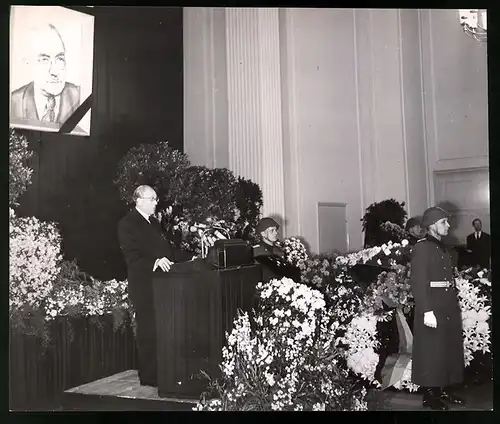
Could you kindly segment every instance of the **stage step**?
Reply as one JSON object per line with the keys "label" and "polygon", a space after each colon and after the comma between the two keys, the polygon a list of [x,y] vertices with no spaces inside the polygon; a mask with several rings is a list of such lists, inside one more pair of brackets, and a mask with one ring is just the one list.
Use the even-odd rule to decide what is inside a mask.
{"label": "stage step", "polygon": [[197,399],[191,399],[165,398],[159,397],[157,388],[153,387],[140,385],[138,375],[136,370],[129,370],[111,376],[70,389],[65,391],[62,398],[62,409],[68,411],[148,411],[176,411],[191,410],[197,403]]}

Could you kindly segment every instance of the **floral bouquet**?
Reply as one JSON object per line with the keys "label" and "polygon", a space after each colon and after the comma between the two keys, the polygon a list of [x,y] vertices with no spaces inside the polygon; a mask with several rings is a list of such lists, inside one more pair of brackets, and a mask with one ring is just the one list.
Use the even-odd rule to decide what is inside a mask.
{"label": "floral bouquet", "polygon": [[208,245],[212,245],[216,240],[231,237],[233,237],[236,231],[236,224],[233,222],[228,222],[224,220],[218,220],[213,217],[208,217],[203,223],[193,222],[189,222],[179,219],[177,219],[173,229],[182,233],[181,249],[182,248],[199,256],[201,255],[201,246],[202,236],[205,232],[206,241]]}
{"label": "floral bouquet", "polygon": [[390,241],[400,243],[409,237],[409,233],[402,228],[401,226],[389,221],[386,221],[380,225],[381,229],[387,234]]}
{"label": "floral bouquet", "polygon": [[379,345],[377,337],[377,325],[378,319],[374,314],[367,311],[363,311],[351,320],[344,335],[339,340],[345,347],[345,354],[348,367],[356,374],[376,386],[380,386],[378,382],[375,378],[375,373],[379,360],[379,356],[376,352]]}
{"label": "floral bouquet", "polygon": [[455,281],[460,305],[462,313],[462,319],[464,342],[464,356],[466,367],[471,362],[474,353],[479,351],[486,352],[490,352],[490,331],[489,322],[491,315],[491,306],[487,306],[488,298],[487,296],[479,294],[480,288],[473,285],[470,279],[457,278]]}
{"label": "floral bouquet", "polygon": [[41,221],[34,217],[26,218],[16,217],[14,211],[10,209],[9,242],[9,304],[11,315],[24,307],[38,308],[52,290],[54,281],[59,273],[62,258],[61,253],[61,237],[55,224]]}
{"label": "floral bouquet", "polygon": [[364,298],[365,296],[364,289],[347,276],[343,278],[340,276],[336,278],[338,284],[329,286],[328,287],[325,292],[325,299],[333,314],[340,324],[340,329],[345,329],[350,322],[364,307]]}
{"label": "floral bouquet", "polygon": [[304,245],[299,239],[294,237],[290,237],[277,244],[284,250],[286,261],[288,262],[293,266],[300,268],[303,263],[308,260],[308,256],[307,251]]}
{"label": "floral bouquet", "polygon": [[259,296],[259,309],[253,312],[252,318],[246,313],[239,316],[228,339],[227,347],[223,347],[222,383],[216,382],[211,385],[220,398],[212,401],[202,400],[195,409],[200,410],[366,410],[365,389],[356,387],[356,383],[350,378],[346,369],[340,366],[341,352],[336,346],[335,332],[338,325],[325,308],[325,302],[322,293],[286,278],[264,284],[259,283],[257,289]]}
{"label": "floral bouquet", "polygon": [[394,243],[390,240],[386,245],[385,243],[380,246],[376,246],[361,250],[344,256],[340,256],[336,258],[336,262],[341,265],[352,267],[358,264],[364,264],[369,265],[390,267],[398,263],[404,262],[406,256],[411,250],[408,240],[404,239],[401,243]]}
{"label": "floral bouquet", "polygon": [[126,322],[130,322],[134,331],[135,329],[134,310],[128,295],[128,282],[113,280],[103,282],[93,279],[92,284],[87,285],[77,284],[66,284],[56,285],[48,297],[44,300],[43,305],[45,320],[49,323],[58,317],[64,316],[71,317],[87,317],[95,324],[100,325],[99,317],[110,315],[113,317],[113,324],[114,330],[124,330]]}
{"label": "floral bouquet", "polygon": [[380,273],[376,281],[370,288],[370,294],[365,301],[371,304],[375,311],[384,309],[384,302],[391,307],[400,307],[405,314],[409,313],[411,309],[414,305],[410,282],[409,270],[409,266],[398,265],[394,265],[391,271],[384,271]]}
{"label": "floral bouquet", "polygon": [[365,264],[367,263],[378,255],[382,249],[380,246],[375,246],[369,248],[363,249],[359,251],[350,253],[345,255],[341,255],[337,256],[335,260],[337,265],[348,267],[352,267],[358,264]]}
{"label": "floral bouquet", "polygon": [[473,286],[479,288],[479,294],[486,297],[485,304],[491,306],[492,291],[491,282],[491,271],[487,269],[482,269],[479,267],[471,267],[467,269],[460,272],[455,272],[455,278],[464,279],[470,281]]}
{"label": "floral bouquet", "polygon": [[298,264],[301,271],[301,282],[322,293],[328,308],[340,323],[345,325],[362,307],[365,289],[354,280],[349,268],[345,263],[337,261],[337,257],[333,255],[316,255]]}
{"label": "floral bouquet", "polygon": [[61,236],[55,224],[41,221],[34,217],[26,218],[16,217],[15,212],[10,208],[10,219],[9,234],[10,238],[9,265],[9,300],[10,320],[15,330],[41,337],[44,344],[48,344],[49,336],[46,325],[59,316],[75,316],[97,317],[111,313],[114,317],[115,329],[121,327],[126,314],[134,315],[128,298],[127,281],[120,282],[115,280],[101,282],[82,272],[74,261],[63,261],[61,253]]}
{"label": "floral bouquet", "polygon": [[[111,314],[122,317],[126,313],[133,313],[133,309],[128,296],[128,280],[122,281],[112,280],[102,282],[81,271],[75,261],[62,261],[59,274],[55,278],[52,289],[45,298],[41,300],[41,308],[43,309],[46,321],[51,321],[60,316],[75,316],[96,317]],[[115,319],[116,328],[120,326]]]}
{"label": "floral bouquet", "polygon": [[301,283],[308,284],[321,291],[321,289],[327,287],[334,280],[336,275],[342,271],[340,267],[335,264],[334,255],[314,255],[303,261],[299,261],[298,266],[301,272]]}

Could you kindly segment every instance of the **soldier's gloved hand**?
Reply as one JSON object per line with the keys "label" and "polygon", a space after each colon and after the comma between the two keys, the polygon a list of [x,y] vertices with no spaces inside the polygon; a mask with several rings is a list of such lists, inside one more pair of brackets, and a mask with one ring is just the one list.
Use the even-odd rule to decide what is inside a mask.
{"label": "soldier's gloved hand", "polygon": [[424,312],[424,324],[429,327],[434,328],[438,327],[437,326],[437,320],[433,312],[434,311]]}

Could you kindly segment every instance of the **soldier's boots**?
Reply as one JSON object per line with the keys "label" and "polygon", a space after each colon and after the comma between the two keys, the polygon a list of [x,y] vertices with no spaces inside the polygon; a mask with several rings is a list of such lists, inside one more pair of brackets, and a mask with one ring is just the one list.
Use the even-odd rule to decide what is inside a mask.
{"label": "soldier's boots", "polygon": [[434,410],[438,410],[445,411],[449,410],[448,406],[443,400],[441,396],[441,388],[424,388],[423,399],[422,406]]}

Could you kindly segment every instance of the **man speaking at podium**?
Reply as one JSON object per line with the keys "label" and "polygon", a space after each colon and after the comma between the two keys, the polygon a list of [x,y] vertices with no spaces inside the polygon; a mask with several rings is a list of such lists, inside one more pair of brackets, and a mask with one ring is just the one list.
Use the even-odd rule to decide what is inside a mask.
{"label": "man speaking at podium", "polygon": [[168,272],[173,263],[191,260],[191,255],[174,247],[172,243],[162,235],[160,223],[153,216],[158,200],[155,190],[148,185],[141,185],[134,192],[133,197],[136,206],[118,223],[118,239],[127,266],[129,295],[135,309],[136,329],[136,336],[139,360],[138,374],[141,385],[157,386],[156,330],[152,280],[153,272],[157,270]]}

